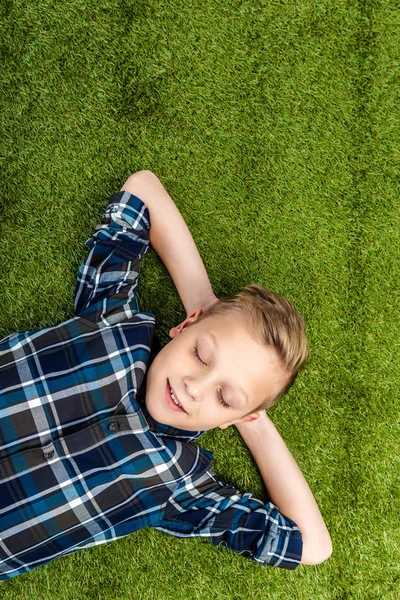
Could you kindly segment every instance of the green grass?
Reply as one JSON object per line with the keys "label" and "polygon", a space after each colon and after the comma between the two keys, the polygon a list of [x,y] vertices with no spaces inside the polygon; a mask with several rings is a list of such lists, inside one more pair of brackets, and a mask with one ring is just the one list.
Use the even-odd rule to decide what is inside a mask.
{"label": "green grass", "polygon": [[[306,317],[311,349],[311,360],[292,391],[273,411],[273,419],[302,468],[320,506],[332,536],[334,551],[328,563],[289,572],[264,567],[199,540],[179,540],[149,529],[109,545],[77,553],[0,585],[0,598],[54,600],[118,599],[167,600],[309,600],[396,600],[400,595],[399,572],[398,408],[399,362],[399,163],[400,157],[398,57],[400,14],[395,2],[343,0],[192,0],[1,1],[1,177],[0,264],[2,300],[0,335],[56,323],[72,315],[75,272],[86,251],[84,245],[108,199],[130,173],[146,167],[158,174],[180,208],[199,247],[217,295],[234,293],[244,284],[257,281],[288,296]],[[262,497],[262,479],[235,430],[208,432],[200,442],[215,453],[215,468],[221,476]],[[183,309],[163,267],[153,253],[143,267],[142,308],[156,312],[159,333],[165,342],[168,328],[183,317]]]}

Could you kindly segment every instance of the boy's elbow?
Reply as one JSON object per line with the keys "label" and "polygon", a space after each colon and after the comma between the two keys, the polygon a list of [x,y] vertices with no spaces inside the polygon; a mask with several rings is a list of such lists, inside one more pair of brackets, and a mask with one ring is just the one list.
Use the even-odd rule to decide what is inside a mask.
{"label": "boy's elbow", "polygon": [[303,551],[302,555],[301,564],[311,565],[315,565],[324,562],[331,556],[332,552],[332,542],[328,531],[324,536],[317,540],[312,541],[308,541],[303,539]]}
{"label": "boy's elbow", "polygon": [[131,175],[132,178],[138,179],[142,179],[149,183],[149,181],[154,182],[159,181],[159,179],[152,171],[148,170],[140,170]]}
{"label": "boy's elbow", "polygon": [[160,189],[162,185],[159,179],[155,174],[148,170],[143,170],[135,173],[130,176],[125,182],[121,189],[121,190],[126,191],[135,195],[143,195],[144,193],[148,196],[150,192],[151,193],[155,191],[159,193]]}

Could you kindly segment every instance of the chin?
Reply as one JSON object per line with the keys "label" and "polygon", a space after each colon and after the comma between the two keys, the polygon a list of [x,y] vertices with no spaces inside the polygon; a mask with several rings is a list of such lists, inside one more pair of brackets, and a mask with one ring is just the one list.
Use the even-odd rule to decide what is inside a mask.
{"label": "chin", "polygon": [[145,402],[146,408],[148,412],[153,419],[159,423],[170,426],[175,426],[169,422],[166,414],[155,402],[147,401],[146,397]]}
{"label": "chin", "polygon": [[147,400],[147,396],[145,399],[145,405],[148,412],[153,419],[158,420],[159,420],[157,413],[160,411],[157,411],[157,406],[152,405],[152,402]]}

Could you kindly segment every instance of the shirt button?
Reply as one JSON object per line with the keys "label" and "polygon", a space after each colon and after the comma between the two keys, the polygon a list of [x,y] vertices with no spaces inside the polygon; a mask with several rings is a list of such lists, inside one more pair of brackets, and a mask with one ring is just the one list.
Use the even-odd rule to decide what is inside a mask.
{"label": "shirt button", "polygon": [[44,457],[47,459],[51,459],[54,455],[54,450],[49,451],[44,453]]}
{"label": "shirt button", "polygon": [[111,431],[115,432],[119,430],[119,424],[117,422],[113,421],[111,421],[108,426],[108,429]]}

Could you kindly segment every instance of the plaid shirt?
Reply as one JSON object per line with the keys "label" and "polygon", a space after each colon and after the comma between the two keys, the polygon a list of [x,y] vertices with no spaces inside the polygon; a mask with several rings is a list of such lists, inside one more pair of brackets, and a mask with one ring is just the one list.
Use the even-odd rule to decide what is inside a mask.
{"label": "plaid shirt", "polygon": [[302,547],[301,534],[294,523],[280,514],[277,508],[218,480],[211,468],[212,454],[189,442],[203,433],[178,430],[153,421],[140,397],[144,395],[146,369],[149,362],[154,326],[154,315],[137,310],[137,288],[141,258],[149,249],[149,216],[147,207],[137,198],[124,191],[112,196],[101,222],[86,244],[91,250],[78,273],[75,302],[76,316],[56,326],[11,335],[0,341],[0,579],[7,579],[80,549],[114,540],[149,525],[178,537],[206,537],[215,545],[222,544],[258,562],[293,569],[300,562]]}

